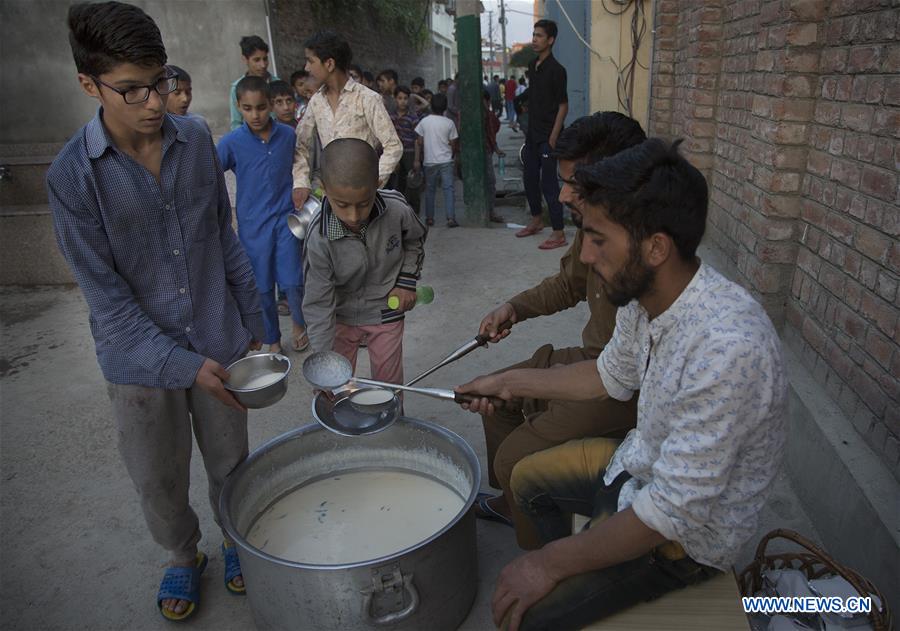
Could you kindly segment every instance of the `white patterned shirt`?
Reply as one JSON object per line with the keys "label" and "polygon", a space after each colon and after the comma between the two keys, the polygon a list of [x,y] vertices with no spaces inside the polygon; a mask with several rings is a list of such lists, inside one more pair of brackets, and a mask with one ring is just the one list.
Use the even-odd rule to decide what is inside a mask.
{"label": "white patterned shirt", "polygon": [[610,397],[627,401],[640,389],[637,424],[612,456],[603,481],[608,485],[625,470],[633,477],[622,488],[618,502],[619,511],[631,506],[640,520],[670,540],[678,541],[695,561],[725,570],[732,564],[741,547],[755,531],[759,514],[779,467],[785,442],[786,380],[779,339],[764,309],[743,289],[703,263],[679,298],[653,321],[636,300],[618,311],[614,335],[597,360],[598,371]]}
{"label": "white patterned shirt", "polygon": [[305,112],[296,129],[296,141],[293,170],[293,188],[311,188],[310,161],[314,148],[314,136],[318,137],[323,149],[333,140],[339,138],[357,138],[365,141],[377,149],[380,144],[383,150],[379,159],[379,180],[383,183],[387,181],[403,155],[403,147],[381,97],[382,96],[349,78],[339,95],[337,108],[333,111],[325,93],[327,86],[323,85],[310,99]]}

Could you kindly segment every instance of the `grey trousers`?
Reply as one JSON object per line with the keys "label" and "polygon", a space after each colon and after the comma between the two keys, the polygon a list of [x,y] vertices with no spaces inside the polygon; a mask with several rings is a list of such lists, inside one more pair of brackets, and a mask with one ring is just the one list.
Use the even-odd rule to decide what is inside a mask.
{"label": "grey trousers", "polygon": [[225,478],[248,456],[247,414],[228,407],[197,386],[186,390],[170,390],[109,383],[108,391],[118,430],[118,447],[126,468],[137,490],[146,522],[153,539],[170,553],[172,563],[187,564],[193,562],[201,536],[198,517],[189,504],[190,464],[192,449],[192,427],[207,471],[210,501],[216,523],[220,524],[218,501]]}

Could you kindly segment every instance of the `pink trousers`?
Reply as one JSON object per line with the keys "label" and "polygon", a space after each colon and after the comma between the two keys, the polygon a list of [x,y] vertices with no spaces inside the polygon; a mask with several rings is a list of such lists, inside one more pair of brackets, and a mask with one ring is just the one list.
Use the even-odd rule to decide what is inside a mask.
{"label": "pink trousers", "polygon": [[336,323],[336,331],[334,343],[334,351],[339,353],[350,361],[355,374],[359,343],[366,340],[372,372],[371,378],[375,380],[403,384],[402,341],[404,320],[386,324],[353,326]]}

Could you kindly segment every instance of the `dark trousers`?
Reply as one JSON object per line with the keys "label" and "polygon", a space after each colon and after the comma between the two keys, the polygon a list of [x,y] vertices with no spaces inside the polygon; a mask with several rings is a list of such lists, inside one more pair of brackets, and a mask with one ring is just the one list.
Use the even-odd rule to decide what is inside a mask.
{"label": "dark trousers", "polygon": [[[572,513],[591,517],[588,527],[594,527],[616,512],[619,492],[628,475],[624,472],[609,487],[602,482],[605,470],[620,441],[606,437],[571,441],[560,446],[533,454],[520,461],[513,471],[511,485],[518,508],[531,522],[545,543],[571,535]],[[686,555],[682,547],[676,542],[668,541],[638,558],[610,567],[573,576],[560,582],[550,593],[531,607],[524,616],[520,628],[524,631],[577,629],[639,603],[652,600],[668,592],[701,582],[718,574],[719,570],[696,562]]]}
{"label": "dark trousers", "polygon": [[551,149],[548,142],[536,143],[526,139],[524,150],[524,169],[523,176],[526,195],[531,215],[535,217],[541,215],[541,194],[548,204],[551,223],[553,230],[563,230],[564,226],[562,206],[558,199],[560,191],[557,170],[557,160],[551,156]]}

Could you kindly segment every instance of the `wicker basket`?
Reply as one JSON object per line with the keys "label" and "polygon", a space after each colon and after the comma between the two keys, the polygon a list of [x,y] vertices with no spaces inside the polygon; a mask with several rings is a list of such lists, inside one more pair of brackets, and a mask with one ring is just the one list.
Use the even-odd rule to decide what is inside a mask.
{"label": "wicker basket", "polygon": [[[754,560],[743,570],[738,578],[739,586],[744,596],[754,596],[762,587],[762,573],[768,569],[794,569],[803,572],[809,580],[815,579],[834,574],[842,576],[862,597],[872,593],[880,599],[882,607],[881,612],[875,609],[873,599],[873,607],[869,617],[875,631],[892,631],[892,617],[885,597],[876,586],[853,570],[839,563],[826,552],[798,533],[785,529],[776,529],[765,535],[761,540],[757,548]],[[782,538],[793,542],[807,551],[766,555],[766,549],[770,541],[777,538]]]}

